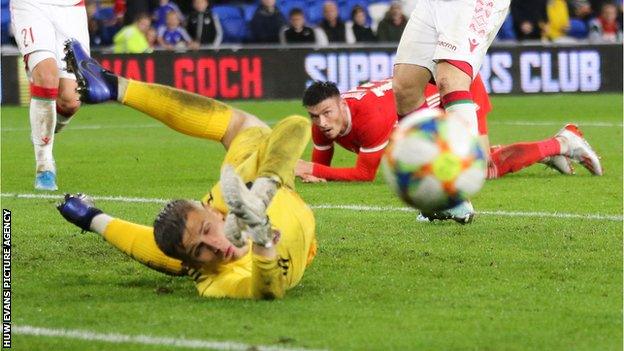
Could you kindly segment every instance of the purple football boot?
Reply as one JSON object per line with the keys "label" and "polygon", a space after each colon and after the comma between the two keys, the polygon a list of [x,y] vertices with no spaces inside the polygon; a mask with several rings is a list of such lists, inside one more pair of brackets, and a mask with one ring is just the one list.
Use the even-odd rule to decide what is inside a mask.
{"label": "purple football boot", "polygon": [[96,215],[103,213],[102,211],[95,207],[91,199],[85,195],[79,193],[75,195],[65,194],[64,200],[57,205],[57,209],[64,218],[71,223],[79,227],[84,231],[91,231],[90,226],[93,219]]}
{"label": "purple football boot", "polygon": [[65,60],[67,64],[67,71],[74,74],[76,78],[78,86],[77,90],[80,95],[80,100],[86,103],[94,104],[117,99],[117,76],[111,72],[103,68],[95,59],[91,58],[78,41],[74,39],[70,39],[65,42],[64,52],[65,50]]}

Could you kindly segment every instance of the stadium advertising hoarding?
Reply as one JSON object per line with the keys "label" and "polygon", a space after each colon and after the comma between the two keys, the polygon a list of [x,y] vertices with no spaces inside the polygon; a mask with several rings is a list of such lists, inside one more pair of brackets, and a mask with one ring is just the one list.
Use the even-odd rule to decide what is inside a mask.
{"label": "stadium advertising hoarding", "polygon": [[[206,96],[222,99],[295,99],[299,97],[306,85],[313,80],[331,80],[336,82],[341,90],[345,91],[365,81],[386,78],[391,75],[395,51],[395,47],[379,47],[369,48],[353,47],[320,49],[306,48],[240,48],[198,51],[181,53],[159,52],[147,55],[121,55],[94,53],[104,66],[127,77],[170,85]],[[481,73],[487,89],[493,94],[512,94],[588,92],[622,92],[622,45],[589,45],[582,46],[505,46],[493,47],[485,58]],[[21,70],[22,66],[17,56],[2,55],[2,93],[3,103],[26,103],[28,87]],[[20,81],[20,89],[15,89],[15,81]]]}

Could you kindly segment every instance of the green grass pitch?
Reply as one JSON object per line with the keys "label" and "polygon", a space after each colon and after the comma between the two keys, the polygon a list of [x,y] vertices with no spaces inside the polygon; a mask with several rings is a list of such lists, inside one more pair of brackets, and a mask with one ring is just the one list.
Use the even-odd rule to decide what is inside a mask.
{"label": "green grass pitch", "polygon": [[[13,250],[12,315],[14,328],[31,326],[42,328],[230,342],[298,349],[368,350],[571,350],[622,350],[622,95],[556,95],[531,97],[494,97],[489,121],[492,144],[542,139],[554,135],[565,122],[577,121],[602,159],[606,175],[592,178],[580,165],[575,176],[562,176],[539,165],[488,183],[473,201],[480,214],[472,225],[416,223],[416,212],[396,210],[402,206],[379,175],[374,183],[296,184],[299,191],[310,205],[370,205],[366,210],[316,208],[319,254],[299,285],[279,301],[212,300],[198,297],[190,279],[165,277],[129,259],[93,233],[82,234],[58,215],[53,205],[58,199],[18,198],[10,194],[33,194],[34,167],[27,108],[2,107],[2,206],[13,212]],[[61,192],[82,192],[93,195],[167,199],[176,198],[201,198],[218,178],[218,167],[224,154],[221,145],[181,135],[122,105],[84,106],[68,128],[57,136],[54,146]],[[181,347],[126,342],[117,343],[19,333],[13,332],[13,348],[19,350],[185,350]],[[149,225],[162,204],[99,200],[99,207],[113,215]],[[303,111],[297,101],[238,102],[234,104],[270,121]],[[354,155],[338,150],[334,164],[353,165]]]}

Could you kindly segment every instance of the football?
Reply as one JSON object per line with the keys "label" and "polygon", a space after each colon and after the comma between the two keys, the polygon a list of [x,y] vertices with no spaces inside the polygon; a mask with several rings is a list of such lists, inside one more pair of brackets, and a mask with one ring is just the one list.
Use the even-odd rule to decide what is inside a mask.
{"label": "football", "polygon": [[482,188],[486,177],[486,161],[477,136],[471,135],[468,129],[461,119],[440,109],[424,109],[405,116],[395,129],[386,148],[382,162],[385,178],[401,199],[409,205],[426,212],[448,209],[473,196]]}

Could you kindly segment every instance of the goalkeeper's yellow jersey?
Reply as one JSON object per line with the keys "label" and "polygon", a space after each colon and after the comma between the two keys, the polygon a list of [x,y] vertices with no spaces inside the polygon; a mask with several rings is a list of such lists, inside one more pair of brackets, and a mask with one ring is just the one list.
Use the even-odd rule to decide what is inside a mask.
{"label": "goalkeeper's yellow jersey", "polygon": [[[293,179],[289,179],[277,192],[268,208],[267,213],[273,227],[281,233],[281,237],[276,246],[277,259],[269,259],[253,254],[251,248],[245,256],[238,260],[220,266],[213,270],[203,269],[190,273],[195,280],[197,289],[202,296],[211,297],[255,298],[281,298],[287,289],[294,287],[301,279],[306,267],[312,260],[316,253],[315,222],[312,210],[292,188]],[[227,154],[224,163],[237,164],[236,171],[246,183],[256,178],[259,163],[258,138],[265,138],[271,130],[253,129],[237,137]],[[228,210],[221,194],[220,184],[218,182],[203,200],[222,213],[226,214]]]}

